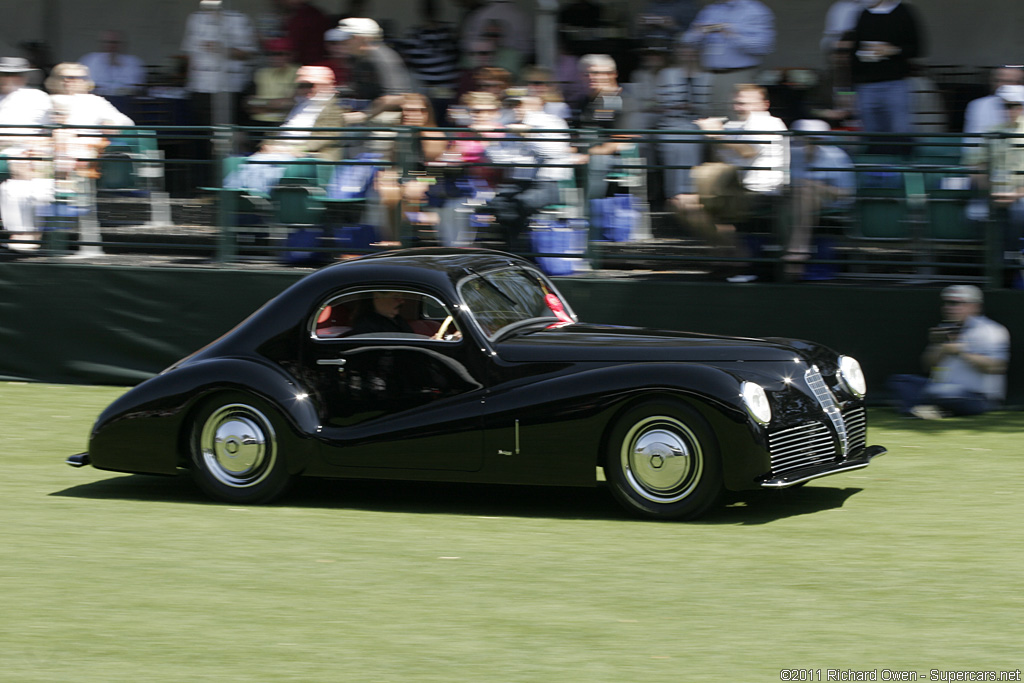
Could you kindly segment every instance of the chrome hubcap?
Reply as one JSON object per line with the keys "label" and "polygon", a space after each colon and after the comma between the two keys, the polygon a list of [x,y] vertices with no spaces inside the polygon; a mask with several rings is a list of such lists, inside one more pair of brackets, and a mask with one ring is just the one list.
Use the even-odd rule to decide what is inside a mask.
{"label": "chrome hubcap", "polygon": [[659,503],[673,503],[689,496],[700,481],[703,465],[699,442],[691,430],[681,422],[668,416],[652,416],[637,423],[629,431],[623,441],[621,453],[621,464],[628,483],[635,492],[648,500]]}
{"label": "chrome hubcap", "polygon": [[218,409],[205,422],[200,435],[201,456],[208,471],[221,483],[236,488],[250,487],[262,481],[271,471],[276,458],[275,435],[268,419],[257,410],[244,404],[231,404]]}

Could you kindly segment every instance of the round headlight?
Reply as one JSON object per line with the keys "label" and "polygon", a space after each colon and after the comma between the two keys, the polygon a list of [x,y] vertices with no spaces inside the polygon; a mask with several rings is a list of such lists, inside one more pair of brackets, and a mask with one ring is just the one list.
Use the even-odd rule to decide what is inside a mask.
{"label": "round headlight", "polygon": [[762,424],[767,424],[771,419],[772,413],[766,392],[759,384],[744,381],[741,386],[741,396],[750,415],[758,422]]}
{"label": "round headlight", "polygon": [[844,389],[857,397],[863,397],[866,393],[866,380],[861,366],[857,360],[848,356],[841,356],[839,359],[839,379]]}

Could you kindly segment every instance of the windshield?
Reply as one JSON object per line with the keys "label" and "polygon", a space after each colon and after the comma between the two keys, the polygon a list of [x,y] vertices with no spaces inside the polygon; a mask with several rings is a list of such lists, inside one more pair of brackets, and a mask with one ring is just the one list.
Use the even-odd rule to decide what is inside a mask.
{"label": "windshield", "polygon": [[482,273],[475,272],[459,284],[459,292],[464,303],[487,337],[493,340],[512,328],[524,323],[545,321],[555,324],[564,324],[574,322],[571,312],[540,274],[523,268],[508,268]]}

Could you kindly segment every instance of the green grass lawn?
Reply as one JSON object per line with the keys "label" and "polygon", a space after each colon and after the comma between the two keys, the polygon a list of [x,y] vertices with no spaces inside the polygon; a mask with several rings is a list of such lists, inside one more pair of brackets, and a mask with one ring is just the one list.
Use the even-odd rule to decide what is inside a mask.
{"label": "green grass lawn", "polygon": [[869,440],[891,450],[866,469],[821,480],[795,491],[745,494],[698,523],[659,523],[631,519],[619,510],[606,491],[364,482],[305,481],[277,506],[242,508],[211,503],[185,478],[158,478],[68,468],[62,458],[83,450],[92,420],[122,389],[2,383],[0,389],[2,431],[0,681],[454,681],[777,682],[782,668],[857,670],[914,671],[927,681],[930,670],[1020,670],[1024,637],[1024,412],[928,423],[898,419],[886,410],[872,410]]}

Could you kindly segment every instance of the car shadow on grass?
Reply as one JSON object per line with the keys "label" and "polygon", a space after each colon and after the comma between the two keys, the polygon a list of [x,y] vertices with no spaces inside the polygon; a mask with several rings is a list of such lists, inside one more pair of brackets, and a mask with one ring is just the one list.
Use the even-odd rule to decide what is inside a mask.
{"label": "car shadow on grass", "polygon": [[[271,506],[296,508],[354,510],[388,513],[472,516],[635,521],[650,522],[632,515],[617,504],[603,482],[594,488],[524,486],[371,480],[303,479],[298,480],[287,494]],[[693,523],[737,525],[769,523],[778,520],[842,507],[846,500],[862,489],[812,486],[786,491],[752,491],[726,494],[720,504]],[[49,495],[85,499],[142,501],[207,505],[228,505],[207,498],[195,485],[186,473],[176,476],[123,475],[68,488]]]}

